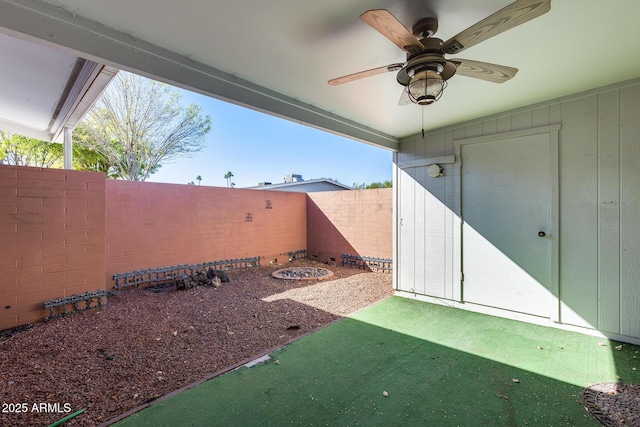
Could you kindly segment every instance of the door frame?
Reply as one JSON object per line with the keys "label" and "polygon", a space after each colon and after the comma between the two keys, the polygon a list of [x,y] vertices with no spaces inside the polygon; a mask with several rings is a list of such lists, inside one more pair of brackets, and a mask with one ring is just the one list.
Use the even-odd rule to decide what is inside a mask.
{"label": "door frame", "polygon": [[454,211],[459,214],[459,227],[454,228],[454,252],[457,256],[458,264],[455,268],[459,273],[459,286],[454,286],[453,299],[464,304],[464,266],[462,240],[464,217],[462,210],[462,159],[461,152],[464,145],[502,140],[535,135],[548,134],[549,140],[550,196],[550,229],[548,234],[551,239],[551,263],[550,270],[551,276],[550,291],[556,296],[553,300],[553,307],[550,307],[550,319],[555,322],[560,322],[561,296],[561,290],[559,284],[559,256],[560,240],[559,197],[559,133],[561,124],[553,125],[489,135],[455,140],[453,141],[456,159],[454,166],[454,194],[458,195],[454,199]]}

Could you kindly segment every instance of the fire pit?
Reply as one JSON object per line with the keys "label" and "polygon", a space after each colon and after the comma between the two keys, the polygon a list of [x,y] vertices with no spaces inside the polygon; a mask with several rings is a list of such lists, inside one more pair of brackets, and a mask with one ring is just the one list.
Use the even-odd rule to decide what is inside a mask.
{"label": "fire pit", "polygon": [[294,268],[289,268],[278,270],[271,274],[275,278],[289,280],[323,280],[331,277],[335,274],[328,269],[317,267],[292,267]]}

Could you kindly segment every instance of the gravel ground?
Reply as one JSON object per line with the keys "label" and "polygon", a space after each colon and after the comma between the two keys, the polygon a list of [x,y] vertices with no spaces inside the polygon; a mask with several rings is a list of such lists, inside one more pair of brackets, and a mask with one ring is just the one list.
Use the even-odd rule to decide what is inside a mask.
{"label": "gravel ground", "polygon": [[[229,272],[230,281],[217,288],[201,287],[180,291],[169,288],[159,291],[132,288],[110,297],[105,308],[76,314],[37,325],[30,329],[10,335],[5,333],[0,338],[0,426],[46,426],[84,407],[87,411],[64,426],[92,426],[106,422],[131,409],[279,346],[391,295],[392,291],[391,274],[369,272],[338,266],[329,267],[336,275],[329,280],[312,282],[274,279],[270,274],[284,265]],[[294,262],[294,266],[327,266],[304,260]]]}

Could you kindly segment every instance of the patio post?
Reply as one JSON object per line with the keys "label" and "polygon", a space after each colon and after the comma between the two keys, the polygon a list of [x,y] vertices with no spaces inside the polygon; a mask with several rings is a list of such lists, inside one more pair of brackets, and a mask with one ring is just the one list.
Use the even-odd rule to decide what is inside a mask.
{"label": "patio post", "polygon": [[72,152],[72,128],[66,126],[64,129],[63,154],[63,163],[64,169],[70,170],[73,169],[72,164],[73,157]]}

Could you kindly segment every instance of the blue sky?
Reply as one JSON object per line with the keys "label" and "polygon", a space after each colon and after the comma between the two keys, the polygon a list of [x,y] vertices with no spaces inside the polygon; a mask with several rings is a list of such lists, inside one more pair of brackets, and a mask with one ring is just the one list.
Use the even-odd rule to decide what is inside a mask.
{"label": "blue sky", "polygon": [[349,186],[355,183],[368,183],[392,179],[392,156],[391,151],[341,137],[306,126],[190,92],[181,90],[183,104],[193,103],[202,106],[204,114],[211,116],[212,127],[206,138],[207,149],[190,158],[178,159],[169,164],[165,164],[147,181],[183,184],[193,181],[197,184],[196,177],[202,176],[201,185],[214,186],[226,186],[225,173],[230,170],[234,175],[233,180],[237,188],[254,186],[261,182],[281,183],[286,174],[301,174],[305,180],[319,178],[331,178]]}

